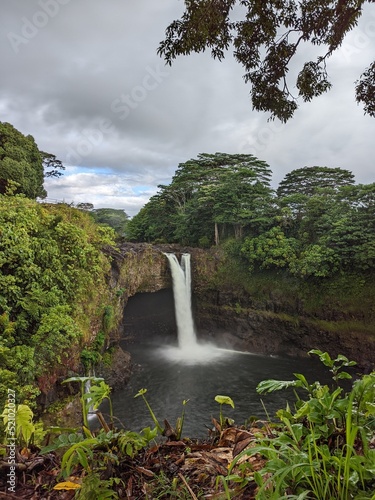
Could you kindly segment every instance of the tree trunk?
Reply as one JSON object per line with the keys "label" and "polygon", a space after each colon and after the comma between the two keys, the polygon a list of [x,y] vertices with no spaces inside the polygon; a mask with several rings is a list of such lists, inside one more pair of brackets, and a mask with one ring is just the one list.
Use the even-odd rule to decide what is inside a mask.
{"label": "tree trunk", "polygon": [[215,244],[216,246],[219,245],[219,234],[218,225],[216,221],[215,224]]}
{"label": "tree trunk", "polygon": [[234,233],[235,239],[241,239],[243,234],[243,226],[238,224],[236,224],[232,227],[234,228]]}

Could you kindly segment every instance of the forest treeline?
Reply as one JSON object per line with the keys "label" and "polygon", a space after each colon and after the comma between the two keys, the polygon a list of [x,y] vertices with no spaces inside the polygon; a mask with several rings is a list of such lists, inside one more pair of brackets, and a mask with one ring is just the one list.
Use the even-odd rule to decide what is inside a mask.
{"label": "forest treeline", "polygon": [[268,164],[252,155],[215,153],[204,154],[179,165],[169,185],[160,185],[158,192],[127,225],[127,238],[136,241],[177,243],[184,245],[207,247],[222,243],[241,259],[246,259],[249,270],[282,269],[294,276],[302,278],[327,278],[342,273],[368,273],[373,271],[375,262],[375,184],[355,184],[354,176],[350,170],[320,166],[299,168],[288,173],[275,191],[270,184],[272,172]]}

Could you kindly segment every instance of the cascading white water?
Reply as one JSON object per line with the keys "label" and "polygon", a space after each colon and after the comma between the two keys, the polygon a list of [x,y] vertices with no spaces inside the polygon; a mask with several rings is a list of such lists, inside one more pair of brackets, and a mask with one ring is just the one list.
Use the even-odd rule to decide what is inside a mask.
{"label": "cascading white water", "polygon": [[176,321],[178,332],[178,344],[181,349],[193,347],[197,345],[197,340],[194,325],[191,302],[191,279],[190,254],[183,254],[181,260],[181,266],[177,258],[174,254],[165,254],[167,257],[169,262],[172,275],[174,296]]}
{"label": "cascading white water", "polygon": [[175,312],[178,334],[178,348],[164,346],[161,351],[162,355],[170,359],[187,364],[207,362],[210,362],[223,356],[228,352],[213,345],[208,343],[202,344],[198,342],[195,329],[192,311],[191,294],[191,277],[190,254],[183,254],[181,260],[181,266],[175,254],[166,254],[172,274]]}

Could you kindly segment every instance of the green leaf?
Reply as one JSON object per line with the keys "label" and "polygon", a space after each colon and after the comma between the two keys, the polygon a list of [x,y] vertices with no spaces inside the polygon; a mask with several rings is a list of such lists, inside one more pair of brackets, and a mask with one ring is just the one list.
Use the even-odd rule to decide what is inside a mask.
{"label": "green leaf", "polygon": [[271,379],[265,380],[260,382],[255,390],[260,394],[269,393],[277,391],[286,389],[290,387],[303,387],[304,384],[299,380],[289,381],[283,381]]}
{"label": "green leaf", "polygon": [[308,384],[307,380],[303,374],[295,373],[293,373],[297,380],[301,381],[303,385],[307,390],[311,390],[311,386]]}
{"label": "green leaf", "polygon": [[155,439],[158,433],[158,431],[157,427],[155,427],[152,429],[149,427],[142,429],[141,433],[147,441],[148,442],[149,442],[154,439]]}
{"label": "green leaf", "polygon": [[142,396],[147,393],[147,389],[143,388],[141,389],[140,389],[136,395],[133,397],[136,398],[140,396]]}
{"label": "green leaf", "polygon": [[233,400],[228,396],[219,395],[215,396],[215,401],[220,404],[225,404],[230,405],[233,409],[235,406]]}
{"label": "green leaf", "polygon": [[31,409],[26,405],[21,404],[17,406],[16,417],[17,435],[23,438],[27,447],[31,438],[31,437],[35,431],[35,427],[33,423],[33,413]]}
{"label": "green leaf", "polygon": [[352,379],[352,377],[349,373],[345,372],[341,372],[337,374],[337,379]]}
{"label": "green leaf", "polygon": [[334,366],[334,362],[331,358],[327,352],[323,352],[319,350],[313,349],[308,352],[308,354],[316,354],[319,358],[322,363],[326,366],[331,368]]}

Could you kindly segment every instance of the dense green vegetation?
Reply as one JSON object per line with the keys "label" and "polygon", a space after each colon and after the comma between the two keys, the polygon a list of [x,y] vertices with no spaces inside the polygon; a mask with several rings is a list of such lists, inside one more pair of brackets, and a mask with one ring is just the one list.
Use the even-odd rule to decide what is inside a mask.
{"label": "dense green vegetation", "polygon": [[12,124],[0,122],[0,193],[12,192],[21,193],[27,197],[33,199],[39,197],[44,198],[47,194],[43,185],[44,177],[59,177],[65,169],[61,161],[57,159],[55,155],[48,153],[39,150],[32,135],[25,136],[11,125]]}
{"label": "dense green vegetation", "polygon": [[132,240],[155,242],[175,242],[180,244],[206,247],[232,238],[231,253],[236,254],[238,259],[246,259],[250,271],[270,269],[287,271],[289,275],[301,278],[329,278],[345,273],[359,273],[365,275],[372,272],[375,262],[375,183],[366,185],[355,184],[352,173],[344,169],[313,166],[294,170],[286,175],[275,193],[270,186],[271,170],[267,164],[251,155],[232,155],[217,153],[213,155],[203,154],[179,166],[169,186],[159,186],[159,191],[128,224],[127,234]]}
{"label": "dense green vegetation", "polygon": [[8,188],[16,189],[18,193],[22,193],[31,198],[47,196],[43,186],[44,176],[43,158],[32,136],[25,136],[10,124],[0,122],[0,193],[5,193]]}
{"label": "dense green vegetation", "polygon": [[125,236],[126,229],[128,221],[128,217],[124,210],[119,209],[105,208],[100,208],[98,209],[94,209],[90,211],[91,215],[98,224],[105,224],[111,227],[115,230],[117,236],[121,237]]}
{"label": "dense green vegetation", "polygon": [[129,222],[127,231],[130,238],[145,241],[177,242],[182,244],[207,246],[233,235],[240,237],[247,229],[253,227],[255,231],[267,226],[267,219],[272,217],[273,208],[269,203],[272,193],[270,186],[271,171],[268,165],[251,155],[231,155],[218,153],[214,155],[201,153],[198,158],[179,165],[170,185],[160,187],[159,193],[151,198],[148,204]]}
{"label": "dense green vegetation", "polygon": [[[309,354],[316,354],[332,374],[333,386],[321,385],[319,381],[310,384],[303,374],[295,373],[295,380],[289,381],[267,380],[260,383],[256,391],[261,394],[268,393],[292,387],[302,389],[304,396],[298,396],[294,408],[289,406],[276,412],[281,425],[269,430],[267,435],[261,436],[255,446],[249,448],[238,454],[230,465],[228,476],[224,478],[225,484],[233,485],[238,484],[244,489],[249,482],[255,482],[258,488],[256,498],[275,500],[286,496],[291,499],[337,499],[341,500],[374,498],[374,481],[375,451],[371,445],[375,429],[374,420],[375,410],[374,399],[375,395],[374,374],[365,375],[354,383],[350,391],[346,393],[340,385],[340,380],[353,378],[345,369],[356,364],[340,354],[335,360],[331,358],[327,352],[312,350]],[[251,468],[239,466],[244,457],[254,457],[258,454],[265,458],[264,465],[260,471],[250,472]]]}
{"label": "dense green vegetation", "polygon": [[113,244],[114,233],[110,228],[97,226],[87,213],[64,205],[39,204],[22,196],[10,196],[0,195],[0,381],[0,406],[4,401],[7,389],[11,388],[16,391],[18,401],[31,403],[40,391],[39,386],[48,385],[48,378],[62,367],[79,362],[80,349],[92,339],[91,322],[104,314],[106,304],[102,302],[107,297],[105,277],[109,269],[109,260],[102,251],[103,246]]}

